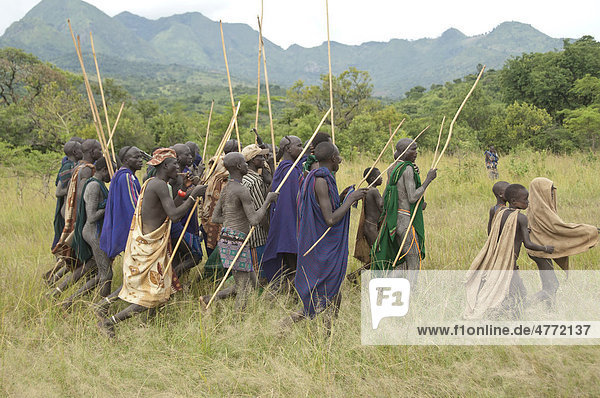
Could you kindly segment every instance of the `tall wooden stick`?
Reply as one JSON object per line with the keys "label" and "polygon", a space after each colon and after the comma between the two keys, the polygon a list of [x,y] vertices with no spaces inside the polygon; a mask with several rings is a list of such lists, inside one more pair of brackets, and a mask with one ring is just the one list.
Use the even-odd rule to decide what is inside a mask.
{"label": "tall wooden stick", "polygon": [[[426,131],[427,131],[430,126],[428,125],[412,140],[410,144],[401,154],[397,156],[394,160],[385,170],[381,172],[382,176],[384,174],[398,162],[401,158],[408,150],[413,143],[415,143],[418,138]],[[374,180],[367,188],[371,188],[375,182]]]}
{"label": "tall wooden stick", "polygon": [[[112,146],[111,147],[112,149],[113,137],[117,126],[120,119],[121,114],[124,107],[124,103],[123,101],[119,111],[114,125],[109,135],[109,137],[108,144]],[[116,164],[116,158],[114,155],[114,151],[113,153],[113,160]]]}
{"label": "tall wooden stick", "polygon": [[266,56],[262,34],[262,24],[261,20],[258,21],[259,27],[259,35],[261,43],[263,60],[263,66],[265,78],[265,82],[267,97],[268,109],[269,115],[270,131],[272,143],[272,149],[274,161],[274,166],[277,167],[277,159],[275,147],[274,128],[273,124],[272,107],[271,103],[270,92],[267,69]]}
{"label": "tall wooden stick", "polygon": [[103,144],[104,140],[101,139],[101,133],[103,137],[103,133],[101,130],[101,125],[99,122],[99,117],[98,112],[93,95],[86,72],[85,73],[85,68],[78,39],[76,39],[71,26],[70,20],[67,20],[70,31],[72,38],[81,67],[84,80],[84,85],[86,89],[87,94],[90,105],[94,123],[99,141],[102,147],[102,151],[106,161],[107,161],[108,170],[111,177],[114,173],[111,160],[107,148],[105,148]]}
{"label": "tall wooden stick", "polygon": [[435,150],[434,154],[431,169],[435,164],[435,162],[437,155],[442,134],[443,128],[445,121],[445,116],[444,114],[443,119],[440,128],[438,139]]}
{"label": "tall wooden stick", "polygon": [[[302,157],[307,150],[329,114],[333,110],[330,108],[323,117],[320,122],[315,131],[308,141],[305,143],[304,148],[292,165],[274,192],[278,193],[283,186]],[[231,263],[226,273],[221,282],[213,294],[206,307],[208,309],[214,300],[217,294],[220,290],[227,279],[230,273],[233,266],[241,254],[247,243],[255,230],[255,226],[252,226],[249,232],[244,241],[238,250]]]}
{"label": "tall wooden stick", "polygon": [[224,149],[226,143],[229,139],[236,121],[240,106],[240,101],[235,110],[229,125],[225,133],[222,138],[220,143],[214,156],[215,160],[207,174],[205,169],[205,172],[203,180],[205,183],[209,179],[217,165],[218,161],[218,157]]}
{"label": "tall wooden stick", "polygon": [[333,100],[332,72],[331,57],[330,39],[329,24],[328,1],[326,0],[326,8],[327,30],[327,36],[328,56],[329,72],[330,106],[332,110],[330,119],[331,121],[331,125],[332,141],[335,145],[335,132],[334,123]]}
{"label": "tall wooden stick", "polygon": [[[227,75],[232,110],[235,111],[235,106],[230,75],[227,57],[223,31],[222,25],[222,21],[219,21],[220,25],[220,31],[221,35],[223,52],[225,63]],[[236,133],[236,137],[238,144],[238,149],[241,153],[241,143],[239,134],[239,130],[237,122],[237,118],[236,117],[235,126]]]}
{"label": "tall wooden stick", "polygon": [[[261,69],[262,53],[262,37],[260,29],[261,29],[263,14],[263,1],[261,0],[261,15],[259,18],[257,15],[259,25],[258,48],[258,64],[257,68],[258,72],[257,81],[257,97],[256,108],[255,123],[254,127],[258,132],[258,120],[259,116],[260,96]],[[255,137],[255,141],[257,144],[258,137]]]}
{"label": "tall wooden stick", "polygon": [[[173,261],[174,255],[177,251],[186,232],[189,224],[192,217],[195,213],[197,207],[200,201],[200,197],[196,198],[193,206],[187,219],[183,229],[174,248],[167,264],[165,270],[169,269]],[[237,116],[237,113],[239,110],[240,103],[238,101],[238,105],[235,111],[229,126],[222,140],[222,143],[226,142],[231,134],[233,124],[234,120]],[[224,145],[219,145],[215,154],[216,159],[220,155],[223,150]],[[215,161],[212,168],[211,173],[214,168],[217,162]],[[227,139],[224,138],[227,137]]]}
{"label": "tall wooden stick", "polygon": [[[107,130],[110,134],[111,130],[109,119],[108,116],[108,111],[105,99],[102,82],[95,50],[92,32],[90,30],[90,38],[93,57],[97,74],[97,77],[104,111],[107,128]],[[105,145],[111,149],[112,157],[114,161],[116,158],[114,148],[112,144],[105,143]]]}
{"label": "tall wooden stick", "polygon": [[[377,164],[383,155],[385,151],[389,145],[392,141],[395,135],[405,120],[403,119],[388,140],[386,144],[373,164],[369,169],[368,173],[363,178],[356,186],[358,190],[360,186],[366,179],[373,169]],[[316,241],[304,254],[303,256],[305,256],[311,252],[324,238],[328,234],[332,227],[328,227],[325,231]]]}
{"label": "tall wooden stick", "polygon": [[[472,87],[461,104],[450,124],[448,136],[446,140],[445,144],[436,161],[434,157],[433,168],[436,169],[449,144],[452,134],[454,124],[464,106],[474,90],[482,75],[485,69],[485,65],[480,72],[477,78]],[[401,256],[402,249],[406,241],[408,234],[412,227],[413,222],[417,212],[416,210],[420,204],[423,198],[424,193],[417,202],[415,206],[415,210],[412,215],[406,232],[402,241],[395,259],[392,265],[394,269],[399,259],[405,256],[408,252]]]}
{"label": "tall wooden stick", "polygon": [[203,161],[206,161],[205,157],[206,155],[207,144],[209,135],[211,119],[214,105],[214,98],[211,103],[208,120],[206,133],[203,151],[202,157]]}
{"label": "tall wooden stick", "polygon": [[362,184],[362,183],[366,181],[369,175],[379,162],[385,151],[392,141],[399,129],[405,121],[404,117],[395,130],[390,136],[384,147],[375,161],[369,169],[367,175],[363,177],[357,185],[356,186],[358,190]]}

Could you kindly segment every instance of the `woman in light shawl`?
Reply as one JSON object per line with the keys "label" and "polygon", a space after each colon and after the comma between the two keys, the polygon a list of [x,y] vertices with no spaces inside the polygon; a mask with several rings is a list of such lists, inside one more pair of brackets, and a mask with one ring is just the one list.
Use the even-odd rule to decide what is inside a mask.
{"label": "woman in light shawl", "polygon": [[592,225],[569,223],[564,223],[557,213],[556,187],[550,179],[539,177],[532,180],[530,187],[528,217],[531,241],[535,243],[543,242],[554,246],[554,252],[550,254],[542,252],[528,250],[528,254],[536,263],[539,269],[542,282],[542,290],[535,295],[533,299],[542,300],[553,300],[559,284],[552,265],[552,258],[563,270],[568,271],[569,263],[569,256],[584,252],[595,246],[598,242],[598,229]]}

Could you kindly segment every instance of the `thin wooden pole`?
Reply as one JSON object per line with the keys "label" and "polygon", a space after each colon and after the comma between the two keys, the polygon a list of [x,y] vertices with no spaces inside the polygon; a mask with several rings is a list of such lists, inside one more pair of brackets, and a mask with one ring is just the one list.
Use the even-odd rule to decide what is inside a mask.
{"label": "thin wooden pole", "polygon": [[[260,94],[261,72],[262,50],[262,38],[261,31],[263,12],[263,1],[261,0],[261,15],[259,18],[257,15],[259,27],[258,44],[258,63],[257,68],[258,72],[257,81],[257,97],[256,108],[255,123],[254,127],[258,132],[259,105],[260,107]],[[258,137],[255,137],[255,143],[257,143]]]}
{"label": "thin wooden pole", "polygon": [[[373,169],[377,164],[383,155],[385,151],[389,145],[392,141],[395,135],[405,120],[403,119],[388,140],[386,144],[373,164],[369,169],[368,173],[363,178],[356,186],[358,190],[360,186],[366,179]],[[305,256],[311,252],[324,238],[328,234],[332,227],[328,227],[325,231],[316,241],[304,254],[303,256]]]}
{"label": "thin wooden pole", "polygon": [[272,143],[272,149],[274,161],[274,166],[277,167],[277,159],[275,147],[274,129],[273,122],[272,109],[267,69],[266,56],[262,34],[262,24],[259,19],[259,35],[261,42],[263,61],[263,66],[265,78],[265,82],[267,97],[268,109],[269,115],[270,131]]}
{"label": "thin wooden pole", "polygon": [[330,106],[332,110],[330,117],[331,125],[332,141],[335,145],[335,130],[334,123],[333,100],[333,90],[332,75],[331,52],[330,40],[329,21],[328,4],[328,0],[326,0],[326,8],[327,30],[327,38],[328,54],[329,76]]}
{"label": "thin wooden pole", "polygon": [[208,139],[209,135],[211,119],[214,105],[214,98],[211,103],[208,120],[204,145],[203,152],[202,156],[203,162],[206,162],[205,155],[206,157],[206,152]]}
{"label": "thin wooden pole", "polygon": [[[449,144],[452,134],[454,124],[464,106],[474,90],[482,75],[485,69],[485,65],[480,72],[477,78],[472,87],[461,104],[450,124],[448,136],[446,140],[445,144],[436,161],[435,157],[432,169],[436,169]],[[408,252],[401,256],[402,249],[406,241],[408,234],[412,227],[413,222],[417,212],[416,210],[420,204],[423,198],[424,193],[417,202],[415,206],[415,210],[412,215],[406,232],[402,241],[395,259],[392,265],[394,269],[399,259],[405,256]]]}
{"label": "thin wooden pole", "polygon": [[84,80],[84,85],[87,92],[94,123],[99,141],[101,143],[102,149],[103,154],[107,163],[108,170],[111,177],[114,173],[110,156],[106,148],[102,145],[103,141],[101,139],[101,131],[99,127],[99,118],[97,108],[95,105],[95,103],[87,75],[85,71],[85,68],[78,39],[76,39],[71,26],[70,20],[67,20],[70,31],[72,38],[81,67]]}
{"label": "thin wooden pole", "polygon": [[[320,122],[315,131],[308,141],[305,143],[304,148],[292,165],[274,192],[278,193],[284,184],[291,174],[295,167],[309,147],[318,132],[332,109],[330,108],[323,117]],[[252,226],[249,232],[244,241],[238,250],[221,282],[213,294],[206,307],[208,309],[214,300],[217,294],[220,290],[227,279],[230,273],[233,266],[241,254],[247,243],[250,238],[255,230],[255,226]]]}
{"label": "thin wooden pole", "polygon": [[[220,31],[222,42],[223,53],[225,62],[226,69],[229,88],[230,98],[231,102],[232,110],[235,111],[235,106],[230,75],[227,57],[223,31],[222,25],[222,21],[219,21],[220,25]],[[235,123],[236,137],[238,144],[238,149],[241,153],[241,143],[239,133],[238,123],[236,117]]]}
{"label": "thin wooden pole", "polygon": [[[106,104],[103,88],[101,76],[95,50],[92,32],[90,30],[90,39],[93,57],[97,74],[97,77],[105,116],[107,128],[107,132],[111,132],[110,122],[109,122],[107,105]],[[110,147],[112,155],[113,160],[117,160],[116,159],[113,143],[109,144],[105,142],[105,146]]]}
{"label": "thin wooden pole", "polygon": [[231,135],[239,110],[240,106],[240,101],[238,104],[233,115],[229,125],[225,133],[222,138],[220,143],[214,156],[215,160],[208,173],[205,172],[203,180],[204,182],[208,180],[212,174],[218,162],[218,157],[224,149],[225,144],[229,139]]}
{"label": "thin wooden pole", "polygon": [[[109,135],[109,138],[108,143],[112,148],[113,138],[114,134],[116,130],[116,128],[120,119],[121,114],[124,107],[124,103],[123,101],[119,111],[114,125]],[[116,164],[116,158],[114,155],[114,151],[113,153],[113,160]]]}
{"label": "thin wooden pole", "polygon": [[435,150],[434,154],[431,169],[435,164],[435,160],[437,156],[438,151],[441,139],[443,128],[445,121],[445,116],[444,114],[443,119],[440,128],[438,139]]}

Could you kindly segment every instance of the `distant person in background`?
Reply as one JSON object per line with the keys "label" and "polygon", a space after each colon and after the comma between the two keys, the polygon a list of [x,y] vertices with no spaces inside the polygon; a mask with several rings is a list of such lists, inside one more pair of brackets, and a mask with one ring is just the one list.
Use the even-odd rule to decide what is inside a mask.
{"label": "distant person in background", "polygon": [[498,179],[498,173],[497,168],[499,157],[496,151],[494,146],[490,146],[488,150],[485,153],[485,161],[489,176],[493,180]]}

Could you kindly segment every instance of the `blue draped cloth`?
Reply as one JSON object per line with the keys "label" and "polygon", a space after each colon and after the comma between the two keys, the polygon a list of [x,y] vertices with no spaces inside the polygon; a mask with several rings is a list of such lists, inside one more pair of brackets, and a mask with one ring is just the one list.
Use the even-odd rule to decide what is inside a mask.
{"label": "blue draped cloth", "polygon": [[[302,175],[302,170],[299,162],[295,167],[281,189],[277,202],[271,206],[270,217],[270,225],[264,252],[262,268],[265,277],[270,281],[274,279],[281,271],[282,265],[283,253],[290,253],[294,254],[298,253],[297,231],[297,199],[299,188],[299,182]],[[293,164],[292,160],[284,160],[278,166],[274,174],[271,189],[272,192],[277,188]]]}
{"label": "blue draped cloth", "polygon": [[141,188],[140,184],[137,178],[130,169],[122,166],[114,175],[111,181],[106,207],[102,232],[100,238],[100,247],[111,259],[115,257],[125,250],[131,224]]}
{"label": "blue draped cloth", "polygon": [[327,168],[322,167],[310,172],[304,180],[300,192],[299,202],[298,241],[298,260],[295,281],[295,287],[301,298],[304,306],[304,314],[312,318],[318,312],[326,307],[328,301],[332,300],[338,293],[346,272],[348,257],[348,246],[350,211],[336,224],[313,250],[308,255],[302,256],[321,236],[328,228],[317,200],[315,192],[315,181],[317,177],[324,178],[327,183],[333,212],[340,207],[340,198],[335,178]]}

